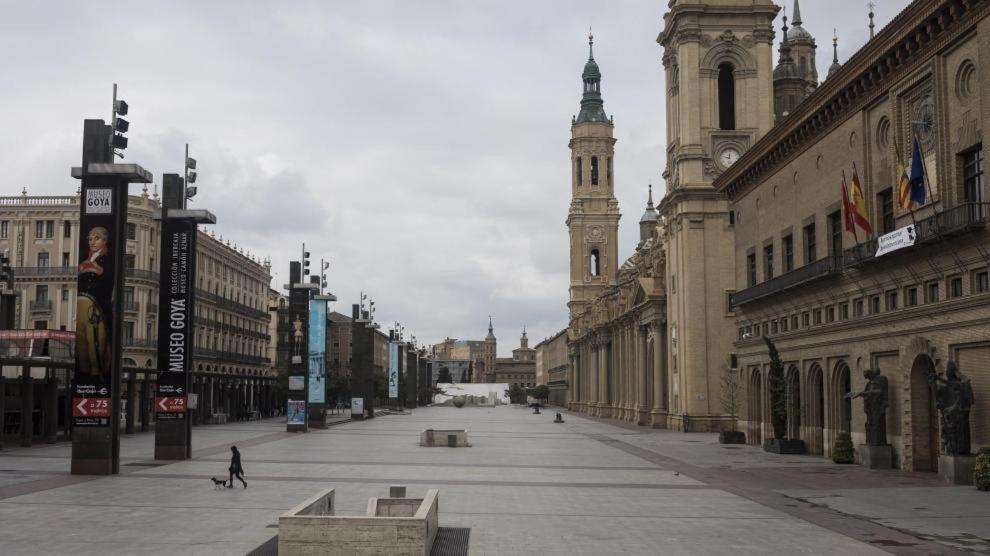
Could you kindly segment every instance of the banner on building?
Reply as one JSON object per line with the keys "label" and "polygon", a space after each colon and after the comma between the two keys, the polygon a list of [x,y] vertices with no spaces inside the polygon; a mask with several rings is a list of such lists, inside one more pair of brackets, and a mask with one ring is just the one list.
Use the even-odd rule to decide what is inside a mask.
{"label": "banner on building", "polygon": [[122,292],[115,292],[118,280],[116,264],[118,252],[124,248],[121,217],[126,207],[126,198],[121,202],[112,183],[108,181],[105,186],[89,185],[85,179],[81,192],[82,202],[78,248],[76,328],[76,349],[72,399],[73,426],[111,426],[114,353],[113,339],[114,325],[114,298]]}
{"label": "banner on building", "polygon": [[306,417],[305,413],[306,409],[306,402],[303,400],[288,400],[287,405],[287,417],[289,425],[305,425],[305,421]]}
{"label": "banner on building", "polygon": [[321,404],[325,403],[326,381],[326,370],[325,366],[326,356],[326,301],[313,299],[309,303],[309,339],[308,343],[309,363],[308,401],[312,403]]}
{"label": "banner on building", "polygon": [[878,248],[875,257],[879,257],[897,250],[914,245],[917,237],[915,226],[912,224],[884,235],[878,238]]}
{"label": "banner on building", "polygon": [[197,226],[193,220],[166,218],[162,222],[161,274],[160,278],[158,332],[158,377],[156,391],[155,413],[158,420],[179,420],[185,418],[187,409],[187,385],[192,362],[193,307]]}
{"label": "banner on building", "polygon": [[398,342],[390,342],[389,347],[388,387],[388,398],[398,398],[398,377],[400,361],[399,362],[400,350],[400,346]]}

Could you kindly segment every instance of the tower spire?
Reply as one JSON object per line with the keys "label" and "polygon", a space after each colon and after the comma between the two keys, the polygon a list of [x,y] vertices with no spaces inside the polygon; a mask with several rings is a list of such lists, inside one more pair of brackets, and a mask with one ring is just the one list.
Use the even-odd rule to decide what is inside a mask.
{"label": "tower spire", "polygon": [[872,2],[868,2],[868,6],[869,14],[868,12],[869,21],[870,39],[872,40],[874,37],[875,27],[874,23],[875,9],[876,5]]}
{"label": "tower spire", "polygon": [[794,0],[794,7],[793,11],[792,20],[794,26],[801,26],[803,22],[802,21],[800,13],[800,9],[799,0]]}
{"label": "tower spire", "polygon": [[827,77],[830,77],[841,68],[837,55],[837,45],[838,39],[837,34],[837,30],[833,28],[833,61],[830,67],[828,72]]}
{"label": "tower spire", "polygon": [[654,207],[652,197],[652,183],[651,183],[649,184],[648,185],[648,199],[647,208],[648,210],[653,208]]}
{"label": "tower spire", "polygon": [[598,123],[611,123],[604,111],[600,87],[601,73],[598,65],[593,56],[593,45],[594,37],[589,26],[588,40],[589,44],[589,57],[582,72],[583,92],[580,111],[573,123],[576,124],[593,122]]}

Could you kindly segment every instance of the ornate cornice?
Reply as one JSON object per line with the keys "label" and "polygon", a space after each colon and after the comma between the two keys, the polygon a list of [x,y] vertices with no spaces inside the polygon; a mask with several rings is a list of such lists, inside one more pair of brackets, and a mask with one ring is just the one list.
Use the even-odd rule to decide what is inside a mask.
{"label": "ornate cornice", "polygon": [[901,78],[928,62],[933,54],[963,34],[971,31],[990,11],[990,0],[916,0],[906,8],[879,34],[862,48],[839,70],[746,152],[740,160],[714,181],[714,188],[734,199],[756,185],[767,175],[793,160],[818,139],[888,91]]}

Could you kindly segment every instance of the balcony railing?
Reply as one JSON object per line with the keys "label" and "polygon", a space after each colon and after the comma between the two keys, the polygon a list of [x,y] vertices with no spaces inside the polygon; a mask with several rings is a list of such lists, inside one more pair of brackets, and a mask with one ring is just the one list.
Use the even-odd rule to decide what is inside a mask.
{"label": "balcony railing", "polygon": [[149,303],[147,306],[147,310],[149,314],[157,314],[158,310],[158,306],[157,304]]}
{"label": "balcony railing", "polygon": [[[267,357],[257,356],[225,351],[196,347],[194,349],[194,356],[202,358],[219,360],[221,362],[229,362],[256,365],[268,364],[270,361]],[[127,339],[124,343],[124,348],[144,348],[157,349],[157,339]]]}
{"label": "balcony railing", "polygon": [[78,268],[73,266],[61,267],[16,267],[13,269],[15,278],[28,277],[55,277],[59,276],[74,277],[78,274]]}
{"label": "balcony railing", "polygon": [[731,297],[732,306],[739,306],[773,294],[779,293],[821,278],[834,275],[842,271],[841,259],[833,257],[827,257],[813,262],[759,284],[735,293]]}
{"label": "balcony railing", "polygon": [[41,300],[30,300],[30,310],[33,312],[51,312],[52,303],[50,299],[43,299]]}
{"label": "balcony railing", "polygon": [[123,304],[124,306],[124,310],[130,312],[139,312],[140,303],[132,300],[124,300]]}
{"label": "balcony railing", "polygon": [[[731,303],[734,307],[746,304],[768,296],[776,294],[821,278],[841,274],[844,270],[856,268],[863,264],[878,260],[875,256],[878,246],[878,240],[873,238],[844,251],[840,257],[830,257],[818,260],[795,270],[732,294]],[[916,233],[915,246],[933,243],[970,230],[985,227],[990,220],[990,203],[965,203],[946,211],[940,212],[917,222],[915,227]],[[910,247],[897,252],[910,250]]]}

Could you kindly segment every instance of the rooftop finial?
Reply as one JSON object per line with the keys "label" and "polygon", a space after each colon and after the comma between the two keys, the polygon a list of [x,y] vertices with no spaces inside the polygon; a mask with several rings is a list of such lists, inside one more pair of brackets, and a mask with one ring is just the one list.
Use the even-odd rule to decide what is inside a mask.
{"label": "rooftop finial", "polygon": [[798,26],[802,25],[802,21],[800,13],[800,9],[799,0],[795,0],[792,21],[793,25]]}
{"label": "rooftop finial", "polygon": [[648,203],[647,207],[649,208],[653,208],[652,191],[652,186],[651,182],[648,186]]}
{"label": "rooftop finial", "polygon": [[869,19],[870,39],[872,40],[874,37],[874,32],[875,28],[874,21],[875,11],[876,5],[872,1],[868,3],[869,14],[868,12]]}
{"label": "rooftop finial", "polygon": [[837,50],[837,43],[838,39],[837,34],[837,30],[835,27],[833,30],[833,63],[838,65]]}
{"label": "rooftop finial", "polygon": [[593,42],[594,38],[591,25],[589,27],[588,39],[589,43],[589,59],[593,59]]}

